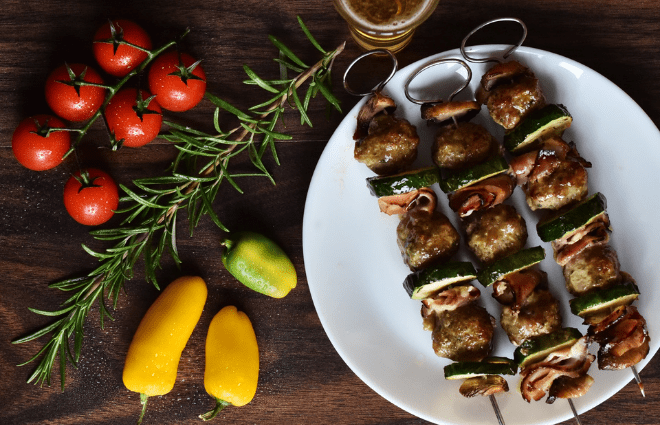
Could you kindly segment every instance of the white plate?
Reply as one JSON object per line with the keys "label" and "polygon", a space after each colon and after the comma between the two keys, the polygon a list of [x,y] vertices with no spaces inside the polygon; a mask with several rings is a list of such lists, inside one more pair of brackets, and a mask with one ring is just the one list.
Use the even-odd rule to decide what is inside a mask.
{"label": "white plate", "polygon": [[[458,393],[459,382],[444,381],[443,367],[451,361],[435,356],[432,348],[430,332],[422,330],[419,301],[409,299],[401,283],[410,272],[404,264],[396,243],[397,218],[380,213],[375,197],[371,196],[364,180],[374,174],[353,158],[353,135],[357,113],[364,100],[351,110],[337,129],[320,158],[307,195],[303,224],[303,247],[306,272],[314,305],[329,339],[348,366],[368,385],[387,400],[418,417],[441,424],[494,424],[496,420],[487,398],[466,399]],[[600,191],[606,196],[613,229],[611,244],[617,251],[623,269],[635,277],[642,294],[636,305],[647,320],[651,337],[651,354],[636,367],[641,370],[659,348],[660,314],[660,291],[653,288],[654,280],[660,273],[658,248],[660,197],[656,196],[660,161],[660,133],[642,109],[618,87],[595,71],[565,57],[523,46],[511,57],[529,66],[540,80],[549,103],[563,103],[574,117],[573,126],[565,133],[564,140],[575,141],[582,156],[594,164],[589,171],[590,193]],[[511,392],[496,397],[507,425],[552,424],[572,418],[568,404],[561,399],[550,406],[542,401],[527,405],[516,390],[518,377],[509,378]],[[432,59],[439,57],[461,57],[454,49],[403,68],[388,84],[384,91],[398,103],[397,113],[416,125],[422,139],[417,165],[430,165],[430,146],[435,129],[422,122],[418,106],[406,100],[402,88],[408,76]],[[568,297],[560,267],[553,261],[551,245],[541,242],[534,229],[538,218],[529,212],[521,190],[517,188],[511,200],[526,220],[530,236],[526,246],[544,245],[547,259],[540,265],[548,274],[552,292],[560,299],[565,326],[587,330],[568,308]],[[588,394],[574,401],[578,412],[586,411],[607,400],[632,379],[631,370],[601,371],[594,365],[589,372],[596,380]],[[432,97],[434,84],[449,78],[457,85],[462,68],[457,65],[438,65],[419,75],[410,91],[417,97]],[[495,340],[494,355],[512,355],[513,347],[500,329]],[[499,317],[501,307],[491,298],[491,289],[483,289],[482,301],[494,317]],[[487,127],[501,142],[503,131],[492,123],[483,109],[475,121]],[[471,97],[485,68],[485,64],[471,64],[474,76],[469,92],[456,99]],[[439,209],[449,216],[458,229],[458,222],[447,204],[447,198],[436,188],[440,202]],[[470,49],[474,52],[502,51],[505,46],[481,46]]]}

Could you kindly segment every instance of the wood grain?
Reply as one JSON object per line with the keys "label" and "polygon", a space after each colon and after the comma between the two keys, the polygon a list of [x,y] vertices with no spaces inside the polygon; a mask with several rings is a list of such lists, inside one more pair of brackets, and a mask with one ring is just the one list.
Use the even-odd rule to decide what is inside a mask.
{"label": "wood grain", "polygon": [[[4,0],[0,16],[0,92],[3,108],[0,120],[0,270],[3,279],[0,284],[0,424],[126,424],[135,422],[140,410],[139,396],[126,390],[121,381],[124,356],[139,320],[159,293],[144,278],[140,262],[114,313],[115,320],[100,328],[97,308],[86,323],[82,358],[78,369],[69,368],[66,391],[61,394],[56,375],[53,386],[41,388],[25,383],[33,366],[15,367],[39,350],[40,342],[16,346],[9,342],[45,324],[44,320],[26,308],[55,309],[67,295],[46,287],[50,283],[93,270],[96,262],[79,247],[81,243],[102,247],[87,234],[87,229],[70,219],[62,206],[61,191],[65,181],[78,164],[72,159],[54,170],[38,173],[23,169],[13,157],[10,140],[14,129],[23,118],[49,110],[43,98],[43,83],[49,72],[64,61],[93,63],[90,40],[96,28],[110,18],[124,17],[145,26],[158,46],[190,27],[192,31],[183,44],[188,52],[203,58],[210,91],[243,108],[265,99],[262,93],[240,83],[244,78],[242,64],[247,64],[262,76],[276,78],[275,49],[267,42],[267,34],[277,35],[310,62],[317,57],[297,28],[296,15],[300,15],[325,47],[331,49],[348,39],[346,51],[336,62],[335,87],[345,112],[358,100],[344,93],[338,82],[349,61],[360,53],[329,1],[294,0],[281,3],[261,0],[170,1]],[[355,376],[331,345],[316,314],[307,285],[302,254],[302,219],[307,189],[318,158],[342,115],[326,116],[325,107],[317,103],[312,108],[313,129],[298,126],[292,115],[285,120],[294,140],[280,145],[281,167],[271,165],[278,185],[262,179],[241,180],[245,195],[223,188],[215,204],[216,212],[230,229],[248,228],[268,234],[285,248],[293,260],[300,278],[298,287],[283,300],[272,300],[243,288],[220,266],[219,230],[207,219],[203,220],[192,238],[181,234],[179,246],[184,265],[180,271],[167,259],[158,275],[163,283],[187,272],[202,275],[210,287],[207,305],[182,359],[176,386],[170,394],[150,400],[145,424],[180,424],[197,422],[196,416],[214,404],[202,387],[205,331],[214,313],[227,304],[235,304],[252,318],[262,354],[258,394],[249,406],[224,410],[216,422],[228,424],[427,424],[383,399]],[[458,47],[465,33],[483,21],[504,15],[522,18],[531,30],[525,45],[565,55],[600,72],[628,93],[658,125],[660,120],[660,0],[634,2],[581,0],[551,1],[494,0],[490,2],[441,0],[440,6],[399,57],[402,66],[435,53]],[[81,164],[103,167],[125,185],[135,178],[161,174],[176,153],[173,147],[159,140],[143,148],[110,152],[103,127],[96,123],[77,155]],[[660,415],[660,363],[656,357],[642,372],[648,395],[644,401],[633,382],[601,406],[581,415],[583,424],[656,424]],[[212,105],[205,103],[189,113],[172,115],[173,119],[211,129]]]}

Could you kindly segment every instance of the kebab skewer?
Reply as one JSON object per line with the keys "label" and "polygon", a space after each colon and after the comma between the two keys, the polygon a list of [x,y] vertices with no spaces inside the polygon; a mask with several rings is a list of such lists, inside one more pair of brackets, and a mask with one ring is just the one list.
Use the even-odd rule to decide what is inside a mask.
{"label": "kebab skewer", "polygon": [[[475,108],[471,102],[452,102],[436,104],[423,103],[412,98],[408,93],[409,82],[421,71],[417,71],[406,84],[406,95],[409,100],[422,104],[422,118],[441,124],[433,146],[433,160],[441,169],[454,173],[441,181],[441,188],[450,194],[450,207],[460,214],[467,231],[470,247],[481,262],[489,264],[497,259],[519,251],[525,244],[527,233],[525,222],[512,206],[502,204],[511,194],[515,186],[511,177],[506,174],[509,165],[498,156],[499,150],[494,138],[482,127],[465,121],[466,117],[475,116],[472,112]],[[527,273],[520,271],[517,282],[528,280],[521,287],[528,287],[528,291],[520,290],[514,307],[506,310],[502,316],[511,319],[505,329],[512,342],[519,346],[522,338],[550,333],[561,326],[558,303],[547,290],[535,288],[544,276],[539,273]],[[504,359],[490,359],[484,364],[460,362],[445,367],[446,379],[467,378],[459,391],[466,396],[472,395],[466,387],[504,378],[496,375],[504,368],[508,368],[511,374],[515,374],[518,367],[517,363]],[[561,340],[562,334],[547,341],[536,342],[529,347],[530,353],[518,354],[519,362],[527,364],[530,359],[539,357],[539,351],[546,354],[553,353],[555,361],[559,358],[566,360],[568,353],[559,354],[568,342],[579,341],[572,332]],[[575,366],[569,371],[555,371],[552,378],[544,380],[549,388],[556,378],[570,374],[575,378],[585,376],[584,380],[592,382],[586,374],[592,359],[586,356],[587,341],[583,339],[579,349],[569,351]],[[565,398],[568,392],[555,390],[555,384],[552,401],[558,396]],[[527,380],[528,389],[524,394],[538,388]],[[481,394],[489,395],[497,411],[495,400],[491,393],[485,391]],[[542,366],[546,374],[551,367],[549,361]],[[447,60],[440,60],[427,65],[422,70]],[[480,153],[484,156],[480,163],[473,158]],[[569,394],[574,397],[584,394],[574,391]],[[526,259],[535,258],[534,254],[524,254]],[[470,378],[470,371],[480,378]],[[537,281],[529,286],[529,279]],[[520,314],[523,301],[525,310]],[[517,267],[520,261],[512,263]],[[489,162],[487,156],[494,157]],[[534,300],[528,303],[527,297]],[[583,385],[587,390],[589,385]]]}
{"label": "kebab skewer", "polygon": [[[493,368],[502,373],[516,373],[512,360],[487,357],[492,348],[495,319],[482,307],[476,303],[481,291],[468,283],[476,278],[476,272],[470,262],[452,262],[448,261],[458,250],[460,236],[447,217],[437,210],[437,197],[429,186],[440,181],[440,172],[436,167],[419,170],[404,171],[410,164],[405,160],[400,160],[401,165],[384,170],[374,168],[370,164],[382,164],[385,153],[399,149],[401,132],[397,126],[385,131],[380,131],[380,122],[393,111],[393,102],[377,91],[367,102],[358,115],[358,128],[354,136],[356,140],[355,157],[380,176],[367,179],[373,195],[378,196],[380,209],[387,214],[399,216],[397,239],[404,261],[412,272],[403,284],[411,298],[421,300],[423,327],[432,333],[433,349],[438,356],[463,362],[455,374],[467,375],[461,393],[473,395],[479,394],[490,395],[509,390],[505,379],[485,373]],[[363,161],[363,146],[369,141],[369,161]],[[491,396],[499,424],[504,425],[499,409]],[[380,109],[373,105],[387,104],[391,106]]]}
{"label": "kebab skewer", "polygon": [[[499,63],[487,71],[481,81],[480,98],[488,107],[490,116],[507,131],[504,143],[508,151],[517,156],[512,161],[512,170],[517,182],[525,190],[527,203],[532,210],[541,209],[557,210],[567,208],[585,198],[587,194],[587,169],[591,165],[580,157],[573,143],[566,143],[561,138],[562,133],[572,123],[572,118],[563,105],[547,105],[543,102],[528,102],[529,108],[516,108],[529,92],[531,71],[517,62]],[[599,369],[631,368],[644,396],[643,386],[634,365],[648,354],[648,335],[643,317],[634,308],[618,305],[632,302],[639,293],[630,276],[620,271],[616,252],[607,245],[607,230],[609,223],[594,226],[583,223],[571,238],[541,238],[547,242],[553,241],[554,258],[562,266],[568,291],[579,297],[572,301],[572,310],[575,305],[590,306],[582,315],[590,326],[589,333],[601,346],[599,353]],[[513,108],[521,113],[511,119],[509,112]],[[538,225],[546,229],[553,226],[546,223]],[[542,100],[542,91],[540,95],[532,96]]]}

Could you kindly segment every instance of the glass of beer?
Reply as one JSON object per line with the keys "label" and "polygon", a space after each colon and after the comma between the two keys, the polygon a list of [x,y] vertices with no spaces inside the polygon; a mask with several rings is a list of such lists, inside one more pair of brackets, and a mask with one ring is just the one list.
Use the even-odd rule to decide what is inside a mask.
{"label": "glass of beer", "polygon": [[342,17],[347,21],[352,36],[359,45],[366,50],[384,48],[394,52],[399,51],[409,44],[416,28],[430,16],[437,6],[439,0],[333,0],[333,4]]}

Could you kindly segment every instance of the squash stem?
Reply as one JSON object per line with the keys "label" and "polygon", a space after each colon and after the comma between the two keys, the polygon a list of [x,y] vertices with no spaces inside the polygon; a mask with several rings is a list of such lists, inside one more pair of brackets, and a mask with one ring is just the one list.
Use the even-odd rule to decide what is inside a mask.
{"label": "squash stem", "polygon": [[146,412],[148,397],[145,393],[140,393],[140,399],[142,406],[142,410],[137,422],[137,425],[141,425],[145,412]]}
{"label": "squash stem", "polygon": [[218,398],[215,398],[216,402],[216,406],[210,411],[204,414],[198,416],[202,419],[202,420],[207,421],[212,419],[222,410],[226,407],[232,403],[228,402]]}

